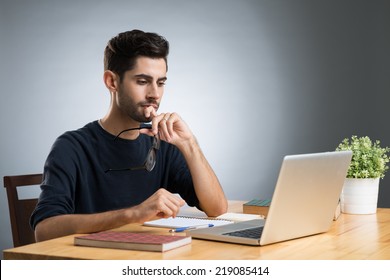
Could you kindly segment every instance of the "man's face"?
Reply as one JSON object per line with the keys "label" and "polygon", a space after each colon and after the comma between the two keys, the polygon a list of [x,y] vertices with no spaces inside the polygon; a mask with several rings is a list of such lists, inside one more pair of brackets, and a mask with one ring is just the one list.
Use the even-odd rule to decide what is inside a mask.
{"label": "man's face", "polygon": [[[164,92],[164,87],[166,79],[166,63],[164,59],[154,59],[146,57],[137,58],[135,66],[132,70],[126,71],[118,88],[117,106],[125,115],[138,122],[148,122],[152,120],[152,115],[156,115],[160,102]],[[152,112],[151,116],[147,118],[145,115],[147,111]]]}

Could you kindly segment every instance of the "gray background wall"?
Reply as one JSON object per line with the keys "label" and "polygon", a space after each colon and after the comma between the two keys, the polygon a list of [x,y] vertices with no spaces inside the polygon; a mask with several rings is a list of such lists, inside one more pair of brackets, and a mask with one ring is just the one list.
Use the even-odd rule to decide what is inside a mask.
{"label": "gray background wall", "polygon": [[[109,106],[109,96],[102,82],[103,64],[103,49],[110,38],[120,32],[136,28],[157,32],[167,37],[172,45],[169,60],[169,78],[161,111],[178,111],[191,127],[219,178],[229,199],[249,200],[255,197],[266,198],[271,197],[282,158],[285,154],[306,153],[333,150],[343,138],[355,134],[382,140],[383,145],[390,146],[390,130],[388,124],[390,97],[390,1],[333,0],[329,1],[280,0],[146,1],[24,1],[0,0],[0,75],[1,89],[0,118],[1,139],[0,152],[0,176],[41,172],[44,161],[55,138],[65,131],[78,128],[103,116]],[[0,249],[12,247],[6,192],[0,188]],[[380,182],[379,207],[390,207],[390,175]]]}

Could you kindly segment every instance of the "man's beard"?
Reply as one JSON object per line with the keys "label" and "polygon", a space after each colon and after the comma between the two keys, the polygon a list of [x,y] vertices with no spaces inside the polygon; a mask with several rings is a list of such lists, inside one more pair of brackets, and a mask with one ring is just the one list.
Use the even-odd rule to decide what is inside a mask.
{"label": "man's beard", "polygon": [[123,94],[119,93],[118,95],[119,101],[119,106],[120,110],[124,113],[130,118],[138,122],[142,123],[146,123],[151,121],[153,117],[153,115],[152,115],[148,118],[145,117],[144,112],[145,106],[150,106],[152,105],[156,107],[156,111],[158,110],[159,104],[154,100],[146,100],[135,104],[132,99],[127,96]]}

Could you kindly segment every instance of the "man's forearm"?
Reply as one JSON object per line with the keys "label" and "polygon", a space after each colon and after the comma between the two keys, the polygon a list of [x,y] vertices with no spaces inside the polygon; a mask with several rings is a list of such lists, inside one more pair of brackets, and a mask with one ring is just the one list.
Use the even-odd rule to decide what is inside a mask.
{"label": "man's forearm", "polygon": [[35,229],[35,237],[37,242],[77,233],[88,233],[101,231],[111,229],[125,224],[130,220],[127,216],[126,210],[117,210],[94,214],[72,214],[60,215],[48,218],[40,222]]}
{"label": "man's forearm", "polygon": [[227,212],[227,201],[221,186],[217,177],[208,162],[195,139],[192,140],[182,145],[180,149],[186,160],[191,173],[196,193],[200,203],[200,206],[205,213],[209,216],[217,216]]}
{"label": "man's forearm", "polygon": [[41,241],[67,235],[78,233],[89,233],[107,230],[125,225],[131,223],[142,223],[147,221],[164,217],[175,217],[179,211],[180,207],[184,205],[184,200],[162,188],[161,188],[143,202],[142,203],[125,209],[109,211],[95,214],[69,214],[56,216],[48,218],[42,221],[36,226],[35,233],[36,241]]}

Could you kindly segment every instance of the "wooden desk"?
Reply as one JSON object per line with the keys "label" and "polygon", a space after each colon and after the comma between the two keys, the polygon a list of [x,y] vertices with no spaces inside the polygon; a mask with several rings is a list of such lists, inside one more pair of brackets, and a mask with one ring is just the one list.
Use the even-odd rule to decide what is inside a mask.
{"label": "wooden desk", "polygon": [[[182,260],[200,260],[207,259],[211,260],[234,259],[267,259],[271,260],[292,259],[304,260],[311,259],[324,259],[328,260],[341,259],[361,260],[368,259],[390,259],[390,209],[379,209],[376,215],[350,215],[342,214],[327,233],[317,235],[260,247],[225,243],[193,239],[192,244],[163,253],[84,247],[73,245],[73,238],[77,235],[72,235],[42,242],[5,250],[3,251],[4,259],[120,259],[167,260],[171,259]],[[168,233],[168,229],[161,229],[146,227],[136,224],[130,224],[115,230],[126,230],[138,232]],[[243,202],[231,202],[229,206],[229,212],[242,212],[241,206]]]}

